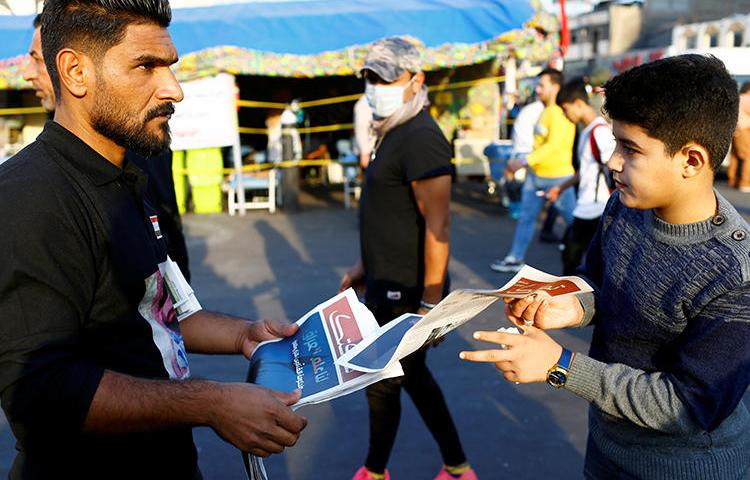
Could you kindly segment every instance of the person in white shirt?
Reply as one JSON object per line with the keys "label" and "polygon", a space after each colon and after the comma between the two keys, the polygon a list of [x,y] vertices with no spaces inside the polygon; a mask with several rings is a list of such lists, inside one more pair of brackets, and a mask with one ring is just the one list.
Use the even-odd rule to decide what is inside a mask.
{"label": "person in white shirt", "polygon": [[544,104],[539,99],[523,107],[520,111],[513,124],[512,145],[512,149],[511,158],[522,160],[533,150],[534,134],[535,127],[544,108]]}
{"label": "person in white shirt", "polygon": [[[516,160],[523,163],[526,159],[533,149],[534,135],[534,129],[544,108],[544,104],[539,100],[535,100],[521,108],[513,123],[511,160]],[[506,168],[505,175],[505,192],[508,198],[508,208],[510,217],[516,220],[520,217],[521,191],[525,176],[525,169],[522,168],[513,172]]]}
{"label": "person in white shirt", "polygon": [[371,154],[375,143],[376,137],[372,128],[373,116],[372,108],[369,105],[364,94],[355,104],[353,112],[354,124],[355,148],[355,153],[358,155],[360,167],[365,170],[369,164]]}
{"label": "person in white shirt", "polygon": [[579,169],[571,179],[564,183],[548,190],[547,197],[552,201],[556,200],[560,192],[577,184],[578,188],[577,202],[573,213],[574,219],[565,236],[562,252],[563,275],[574,275],[587,250],[609,198],[611,190],[611,177],[606,164],[615,148],[615,141],[610,125],[590,106],[588,88],[584,81],[579,78],[571,81],[564,85],[558,94],[557,102],[571,122],[585,125],[580,134],[578,145],[578,153],[580,161]]}

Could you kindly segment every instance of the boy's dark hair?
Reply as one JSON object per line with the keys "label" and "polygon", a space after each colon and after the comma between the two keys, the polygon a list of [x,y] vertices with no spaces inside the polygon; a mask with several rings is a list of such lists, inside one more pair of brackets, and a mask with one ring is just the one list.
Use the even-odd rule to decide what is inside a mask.
{"label": "boy's dark hair", "polygon": [[745,81],[741,86],[739,90],[739,93],[742,94],[749,92],[750,92],[750,81]]}
{"label": "boy's dark hair", "polygon": [[612,119],[642,127],[650,136],[663,142],[668,155],[673,155],[687,143],[694,142],[706,148],[709,154],[711,169],[716,170],[723,160],[729,148],[738,117],[738,96],[736,83],[720,60],[710,55],[687,54],[663,59],[633,68],[615,77],[604,85],[605,99],[603,109]]}
{"label": "boy's dark hair", "polygon": [[38,14],[34,17],[33,22],[33,26],[35,29],[41,27],[41,14]]}
{"label": "boy's dark hair", "polygon": [[573,103],[577,100],[582,100],[584,103],[589,104],[589,99],[585,81],[581,76],[565,83],[558,93],[556,102],[560,107],[565,103]]}
{"label": "boy's dark hair", "polygon": [[551,68],[546,68],[540,72],[536,77],[540,78],[544,75],[548,75],[552,83],[558,85],[562,85],[563,79],[563,73],[558,70]]}
{"label": "boy's dark hair", "polygon": [[154,23],[166,29],[171,20],[171,10],[168,0],[46,0],[41,18],[41,33],[43,54],[56,98],[61,99],[59,75],[56,66],[56,57],[59,51],[68,47],[79,49],[98,61],[109,49],[122,41],[127,25],[138,24]]}

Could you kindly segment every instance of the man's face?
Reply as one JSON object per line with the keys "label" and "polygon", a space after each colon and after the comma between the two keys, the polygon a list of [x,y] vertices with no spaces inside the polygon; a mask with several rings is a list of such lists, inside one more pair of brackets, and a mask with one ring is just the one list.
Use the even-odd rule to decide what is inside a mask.
{"label": "man's face", "polygon": [[546,74],[541,76],[535,90],[540,101],[546,104],[554,103],[555,100],[560,87],[552,82],[549,75]]}
{"label": "man's face", "polygon": [[96,84],[93,93],[93,106],[91,110],[91,125],[99,133],[125,148],[150,157],[167,149],[171,143],[168,121],[174,110],[173,103],[183,100],[183,92],[169,66],[177,61],[177,53],[167,30],[155,24],[133,24],[128,26],[123,40],[108,50],[99,61],[96,72]]}
{"label": "man's face", "polygon": [[643,128],[639,126],[615,120],[612,125],[617,144],[616,148],[607,164],[612,173],[623,204],[631,208],[664,210],[673,208],[676,203],[682,201],[679,186],[682,176],[680,159],[668,155],[663,142],[649,136]]}
{"label": "man's face", "polygon": [[53,88],[44,61],[42,52],[40,27],[36,27],[34,31],[29,51],[30,61],[23,74],[23,78],[31,83],[35,91],[36,96],[40,98],[42,106],[48,111],[53,111],[55,108],[55,97]]}
{"label": "man's face", "polygon": [[582,121],[582,108],[579,102],[582,103],[580,100],[577,100],[573,102],[566,102],[561,104],[561,107],[566,117],[570,122],[574,123],[578,123]]}

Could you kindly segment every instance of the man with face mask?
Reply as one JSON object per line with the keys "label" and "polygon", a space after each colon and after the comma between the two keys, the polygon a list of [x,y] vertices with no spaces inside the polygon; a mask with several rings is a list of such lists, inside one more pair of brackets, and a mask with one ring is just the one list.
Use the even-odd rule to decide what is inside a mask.
{"label": "man with face mask", "polygon": [[170,68],[178,57],[167,29],[172,13],[166,0],[46,0],[41,20],[41,43],[56,102],[54,119],[31,145],[0,166],[0,216],[14,228],[0,236],[0,394],[3,409],[17,441],[17,455],[9,475],[13,479],[75,478],[80,479],[201,478],[191,428],[208,425],[238,449],[265,457],[295,443],[306,421],[288,408],[299,399],[299,392],[282,393],[243,383],[223,383],[191,379],[186,352],[251,354],[259,342],[293,334],[297,327],[273,322],[255,322],[208,312],[173,287],[185,280],[170,262],[156,211],[145,193],[146,175],[124,157],[127,149],[149,157],[169,147],[168,118],[184,95]]}
{"label": "man with face mask", "polygon": [[[449,229],[450,225],[449,208],[451,189],[451,148],[439,128],[427,111],[428,100],[419,53],[413,44],[400,38],[388,38],[376,42],[367,56],[362,71],[366,84],[365,94],[374,114],[374,128],[377,138],[366,173],[360,208],[360,235],[361,259],[344,276],[340,285],[341,290],[360,283],[365,283],[365,302],[382,325],[407,312],[425,313],[441,300],[448,289]],[[354,476],[355,480],[388,479],[387,463],[397,432],[400,414],[400,391],[402,386],[410,396],[440,448],[444,465],[437,476],[438,480],[458,479],[473,480],[476,476],[467,462],[456,430],[441,391],[425,364],[426,346],[401,361],[405,373],[403,377],[383,381],[367,388],[367,395],[370,413],[370,443],[366,463]]]}

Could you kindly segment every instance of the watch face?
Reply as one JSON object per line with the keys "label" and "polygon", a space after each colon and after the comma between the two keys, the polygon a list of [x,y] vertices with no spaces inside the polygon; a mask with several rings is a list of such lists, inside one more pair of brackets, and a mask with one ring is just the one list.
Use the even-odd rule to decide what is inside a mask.
{"label": "watch face", "polygon": [[561,387],[565,384],[567,376],[564,372],[557,370],[553,370],[555,371],[550,372],[547,380],[549,384],[555,387]]}

